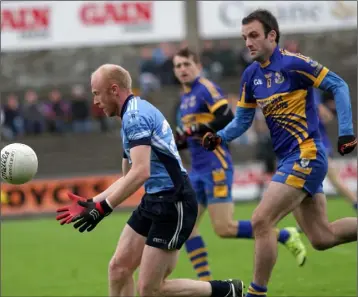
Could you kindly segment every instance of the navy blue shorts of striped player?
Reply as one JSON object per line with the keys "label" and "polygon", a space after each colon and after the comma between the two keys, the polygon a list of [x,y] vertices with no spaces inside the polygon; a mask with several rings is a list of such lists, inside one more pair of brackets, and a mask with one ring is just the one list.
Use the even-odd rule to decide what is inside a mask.
{"label": "navy blue shorts of striped player", "polygon": [[187,240],[192,231],[196,221],[198,208],[195,193],[187,176],[184,185],[181,190],[176,193],[173,191],[165,191],[154,194],[145,194],[137,208],[133,212],[128,221],[128,225],[135,231],[142,236],[147,237],[146,244],[150,246],[166,250],[180,250],[185,241]]}

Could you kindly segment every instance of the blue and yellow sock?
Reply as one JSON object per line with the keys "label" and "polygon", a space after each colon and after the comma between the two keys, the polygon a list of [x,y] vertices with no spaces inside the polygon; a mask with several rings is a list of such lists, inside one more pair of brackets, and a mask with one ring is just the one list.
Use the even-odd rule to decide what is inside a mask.
{"label": "blue and yellow sock", "polygon": [[246,297],[258,297],[256,296],[265,297],[267,294],[267,289],[266,287],[262,287],[257,285],[252,282],[251,283],[249,287],[247,292]]}
{"label": "blue and yellow sock", "polygon": [[278,232],[278,241],[283,244],[285,244],[289,238],[290,237],[290,233],[285,229],[280,229],[282,230],[277,230]]}
{"label": "blue and yellow sock", "polygon": [[238,227],[237,238],[248,238],[252,239],[253,237],[253,233],[251,221],[238,221]]}
{"label": "blue and yellow sock", "polygon": [[187,240],[185,243],[186,250],[192,263],[193,267],[196,272],[199,279],[199,280],[204,281],[210,281],[211,279],[211,273],[208,261],[208,254],[207,249],[203,240],[201,236],[200,235]]}

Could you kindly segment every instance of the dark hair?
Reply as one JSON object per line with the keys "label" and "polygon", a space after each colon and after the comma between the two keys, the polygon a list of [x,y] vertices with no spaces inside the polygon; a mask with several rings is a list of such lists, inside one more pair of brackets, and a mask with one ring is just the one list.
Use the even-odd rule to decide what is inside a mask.
{"label": "dark hair", "polygon": [[275,40],[278,45],[280,39],[280,35],[278,23],[276,18],[270,11],[263,9],[257,9],[251,13],[242,20],[242,25],[246,25],[256,20],[260,22],[263,26],[264,27],[265,37],[267,37],[269,32],[273,30],[275,31],[277,36]]}
{"label": "dark hair", "polygon": [[200,62],[200,59],[198,54],[195,52],[191,50],[187,47],[180,49],[174,56],[174,57],[176,56],[188,58],[192,57],[193,61],[197,64],[201,63]]}

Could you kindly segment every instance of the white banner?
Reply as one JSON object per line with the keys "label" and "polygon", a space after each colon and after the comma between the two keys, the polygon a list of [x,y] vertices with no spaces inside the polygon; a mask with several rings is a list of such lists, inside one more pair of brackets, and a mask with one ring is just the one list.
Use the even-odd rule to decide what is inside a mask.
{"label": "white banner", "polygon": [[[240,165],[235,167],[234,181],[233,188],[233,199],[236,201],[249,201],[254,199],[258,197],[259,193],[259,182],[263,173],[263,164],[256,163],[258,164],[244,165]],[[334,165],[338,170],[340,179],[348,186],[350,190],[356,193],[357,191],[357,159],[334,159]],[[326,195],[335,195],[337,194],[335,190],[332,186],[328,179],[326,178],[323,183],[324,191]]]}
{"label": "white banner", "polygon": [[177,41],[185,39],[184,2],[180,1],[60,1],[33,1],[27,2],[21,1],[1,2],[1,51],[7,51],[57,48],[66,47],[93,46],[100,46],[114,44],[147,43],[166,41]]}
{"label": "white banner", "polygon": [[199,32],[201,37],[207,39],[241,37],[241,22],[244,17],[254,10],[260,8],[270,10],[278,19],[280,31],[284,33],[308,33],[357,28],[357,1],[199,1]]}

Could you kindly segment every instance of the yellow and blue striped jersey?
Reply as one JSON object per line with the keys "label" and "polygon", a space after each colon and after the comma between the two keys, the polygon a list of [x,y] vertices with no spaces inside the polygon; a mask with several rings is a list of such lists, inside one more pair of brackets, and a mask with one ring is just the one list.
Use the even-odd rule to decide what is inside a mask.
{"label": "yellow and blue striped jersey", "polygon": [[[181,97],[180,111],[181,121],[184,127],[187,128],[196,123],[209,123],[215,119],[215,111],[222,106],[228,104],[228,101],[221,88],[214,83],[207,79],[202,77],[197,77],[190,87],[185,87],[184,92]],[[228,169],[232,167],[232,159],[226,144],[219,146],[215,151],[211,152],[204,149],[201,145],[201,140],[198,136],[188,137],[188,148],[190,152],[192,161],[192,169],[196,171],[205,171],[209,169],[220,169],[218,168]]]}
{"label": "yellow and blue striped jersey", "polygon": [[278,157],[281,158],[296,148],[300,149],[302,158],[314,159],[317,150],[316,145],[320,141],[320,136],[318,126],[318,116],[313,94],[313,87],[318,88],[329,71],[328,69],[317,62],[307,57],[300,54],[294,54],[277,47],[274,52],[269,61],[263,64],[256,62],[252,64],[245,70],[240,88],[240,92],[238,106],[244,108],[254,108],[257,106],[261,108],[265,117],[271,136],[274,149]]}

